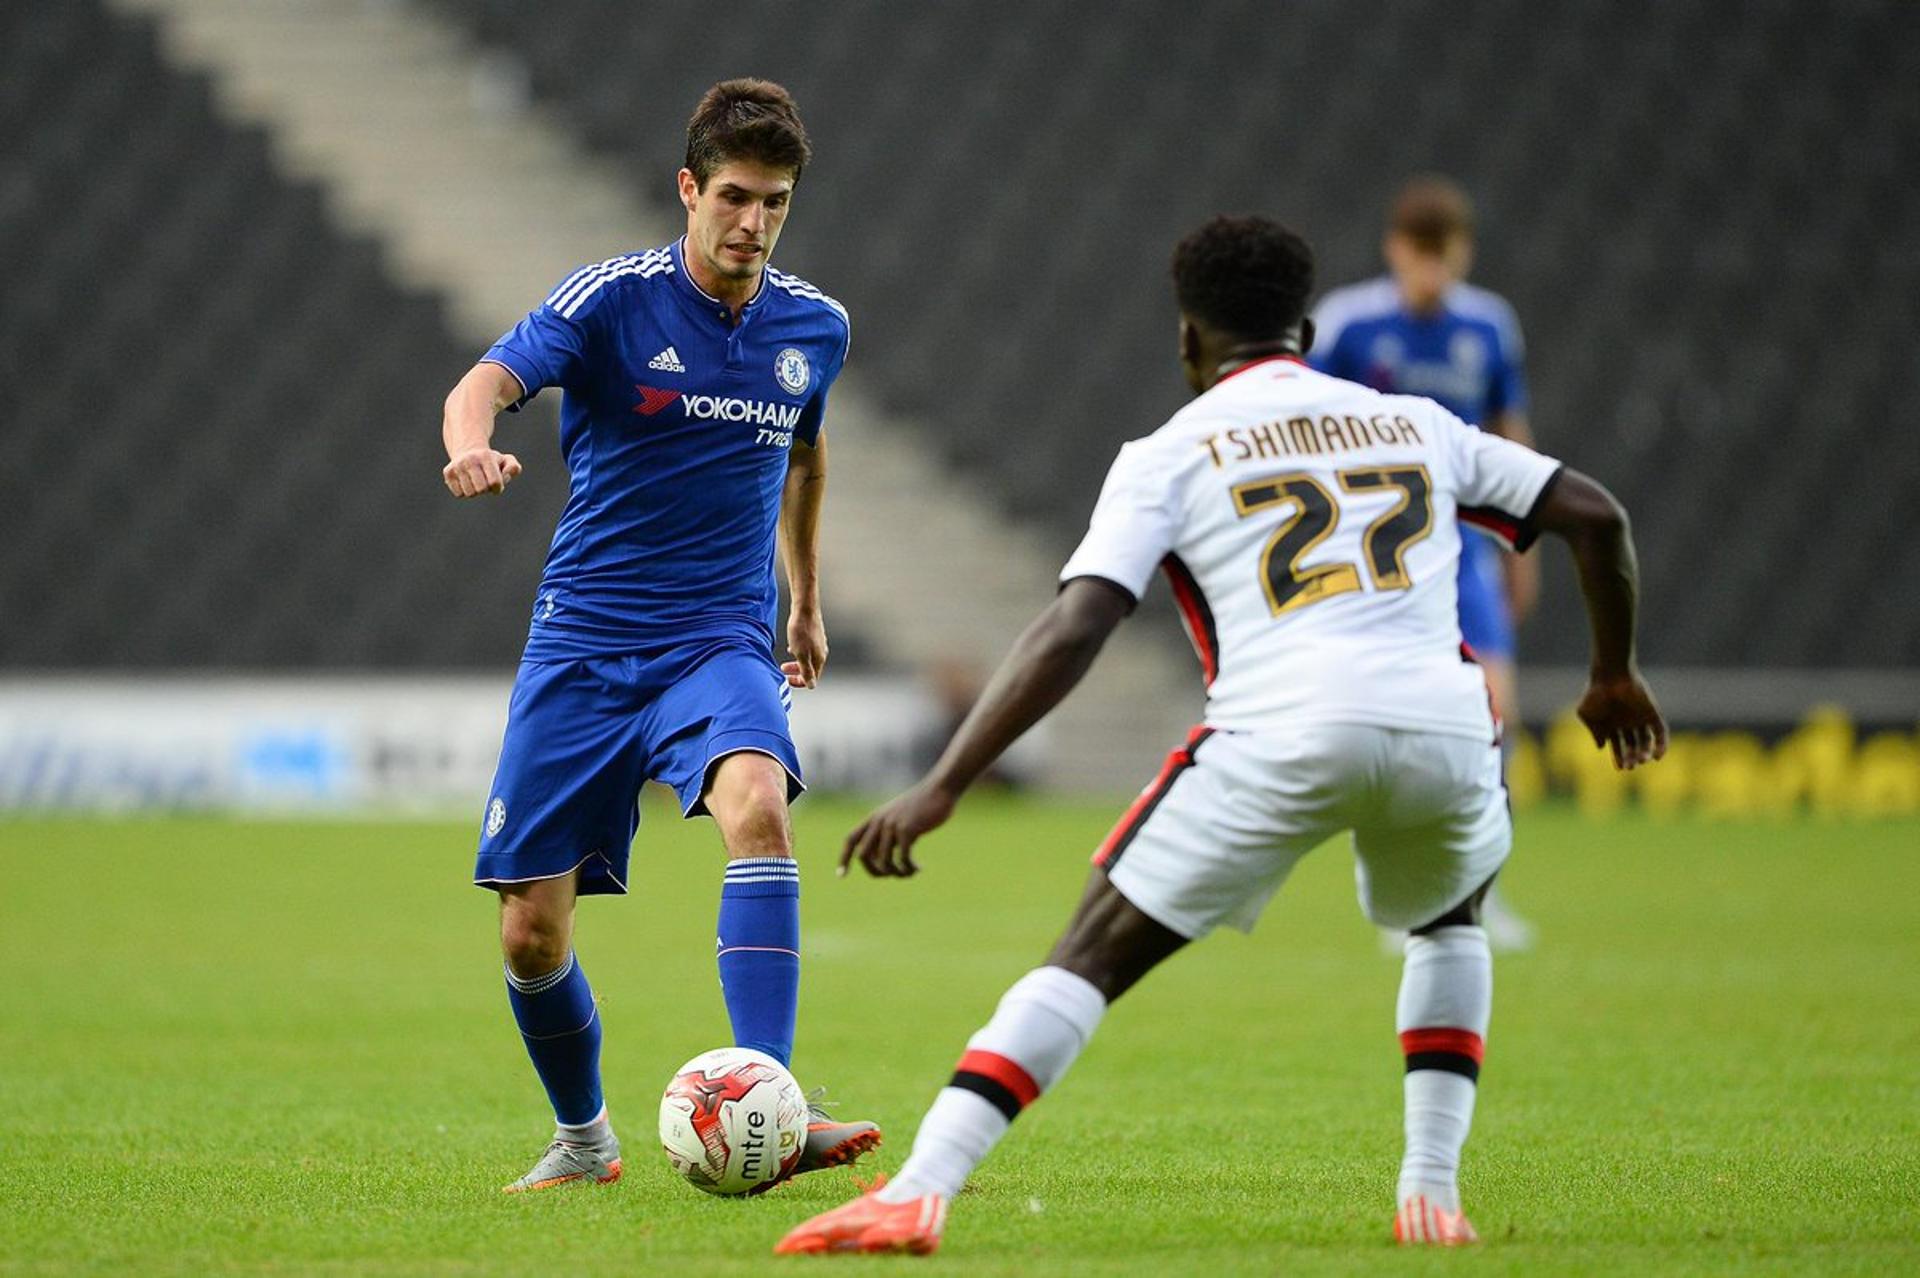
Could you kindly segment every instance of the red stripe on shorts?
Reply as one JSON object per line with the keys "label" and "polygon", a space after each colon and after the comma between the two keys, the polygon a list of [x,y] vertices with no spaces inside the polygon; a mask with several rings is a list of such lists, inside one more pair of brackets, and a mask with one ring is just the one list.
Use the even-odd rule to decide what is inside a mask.
{"label": "red stripe on shorts", "polygon": [[1214,730],[1201,724],[1192,728],[1184,745],[1170,752],[1154,780],[1128,808],[1093,855],[1092,864],[1105,866],[1118,856],[1137,833],[1181,773],[1194,764],[1193,753]]}

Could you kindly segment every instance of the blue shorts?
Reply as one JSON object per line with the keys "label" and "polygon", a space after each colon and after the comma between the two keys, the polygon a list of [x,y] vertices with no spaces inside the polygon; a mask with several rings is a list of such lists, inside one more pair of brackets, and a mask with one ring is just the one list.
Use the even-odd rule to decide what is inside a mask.
{"label": "blue shorts", "polygon": [[624,893],[630,845],[638,827],[638,794],[646,780],[661,781],[675,789],[685,816],[701,815],[708,774],[719,758],[741,751],[761,752],[777,760],[787,772],[789,802],[805,789],[787,723],[790,689],[770,653],[739,639],[723,638],[591,659],[522,662],[513,688],[501,755],[483,819],[474,882],[485,887],[562,876],[578,867],[580,894]]}
{"label": "blue shorts", "polygon": [[1512,662],[1516,649],[1514,632],[1506,596],[1500,547],[1491,539],[1463,524],[1461,528],[1462,543],[1458,577],[1458,612],[1463,641],[1479,656]]}

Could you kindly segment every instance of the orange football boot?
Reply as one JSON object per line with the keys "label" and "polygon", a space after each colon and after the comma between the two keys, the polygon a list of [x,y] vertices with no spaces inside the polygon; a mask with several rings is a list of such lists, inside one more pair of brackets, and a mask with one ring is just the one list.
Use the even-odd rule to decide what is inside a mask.
{"label": "orange football boot", "polygon": [[1425,1195],[1414,1195],[1402,1201],[1394,1219],[1394,1240],[1401,1245],[1461,1246],[1477,1243],[1480,1239],[1462,1211],[1450,1211],[1432,1204]]}
{"label": "orange football boot", "polygon": [[810,1219],[789,1232],[774,1248],[775,1254],[888,1253],[932,1254],[939,1246],[947,1209],[946,1199],[933,1193],[899,1204],[883,1203],[877,1196],[886,1179],[881,1175],[866,1193],[851,1202]]}

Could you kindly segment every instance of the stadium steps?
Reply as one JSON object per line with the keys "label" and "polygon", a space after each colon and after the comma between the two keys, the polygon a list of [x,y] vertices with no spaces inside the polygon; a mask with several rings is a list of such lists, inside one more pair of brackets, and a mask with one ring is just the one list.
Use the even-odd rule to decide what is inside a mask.
{"label": "stadium steps", "polygon": [[[169,57],[211,75],[224,111],[268,130],[283,168],[323,186],[341,223],[380,242],[403,283],[444,296],[458,332],[482,349],[577,264],[669,238],[679,229],[637,203],[629,186],[533,103],[514,64],[480,52],[452,27],[409,5],[346,0],[113,0],[119,8],[156,17]],[[824,544],[828,616],[861,631],[877,664],[916,672],[957,665],[985,672],[1052,593],[1057,562],[1045,541],[1007,523],[920,444],[931,436],[887,415],[863,388],[856,366],[836,391],[831,422],[832,497]],[[1045,746],[1048,781],[1067,788],[1109,791],[1138,784],[1199,710],[1199,684],[1147,633],[1121,633],[1084,689],[1049,722]]]}

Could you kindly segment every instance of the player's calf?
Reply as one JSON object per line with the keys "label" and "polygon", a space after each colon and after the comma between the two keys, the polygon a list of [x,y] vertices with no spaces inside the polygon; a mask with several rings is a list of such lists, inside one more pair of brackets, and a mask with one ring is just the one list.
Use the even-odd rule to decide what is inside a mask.
{"label": "player's calf", "polygon": [[745,750],[727,756],[714,766],[703,797],[721,832],[728,854],[717,921],[717,960],[724,998],[737,1045],[764,1052],[785,1065],[790,1063],[795,1031],[800,973],[800,873],[791,853],[786,774],[777,760]]}
{"label": "player's calf", "polygon": [[989,1023],[971,1038],[947,1087],[941,1091],[921,1123],[912,1152],[899,1175],[851,1203],[803,1223],[788,1234],[774,1249],[781,1254],[894,1251],[929,1253],[939,1245],[948,1203],[1025,1108],[1062,1076],[1096,1028],[1108,1003],[1103,993],[1085,978],[1053,965],[1030,972],[1005,993]]}
{"label": "player's calf", "polygon": [[[1403,1205],[1415,1199],[1443,1215],[1459,1213],[1458,1167],[1473,1115],[1491,1000],[1491,956],[1485,931],[1477,926],[1452,925],[1419,929],[1409,938],[1396,1018],[1406,1069],[1404,1084],[1406,1144],[1396,1197]],[[1428,1217],[1422,1214],[1419,1241],[1426,1241]],[[1444,1235],[1452,1228],[1435,1226]]]}
{"label": "player's calf", "polygon": [[[570,953],[556,970],[530,978],[520,977],[509,967],[505,973],[509,1003],[530,1059],[548,1095],[564,1140],[569,1125],[591,1132],[595,1140],[604,1118],[604,1101],[599,1064],[602,1035],[596,1000],[578,960]],[[594,1143],[584,1136],[581,1143]]]}
{"label": "player's calf", "polygon": [[1065,1073],[1096,1029],[1106,1009],[1106,997],[1085,978],[1050,965],[1028,973],[1006,992],[988,1024],[971,1038],[947,1086],[939,1094],[919,1127],[912,1153],[898,1175],[880,1195],[882,1202],[902,1203],[932,1194],[949,1200],[1008,1130],[1015,1118]]}

